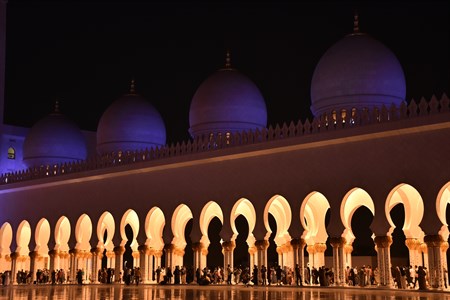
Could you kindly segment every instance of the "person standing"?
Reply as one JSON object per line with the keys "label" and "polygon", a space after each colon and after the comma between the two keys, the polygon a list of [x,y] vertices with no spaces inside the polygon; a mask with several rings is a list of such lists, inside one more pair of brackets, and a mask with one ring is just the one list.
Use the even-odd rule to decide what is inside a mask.
{"label": "person standing", "polygon": [[228,263],[227,270],[227,284],[231,285],[232,283],[232,277],[233,271],[230,265]]}
{"label": "person standing", "polygon": [[295,277],[297,278],[295,278],[297,286],[301,286],[303,285],[302,282],[302,278],[299,265],[297,264],[296,263],[295,270]]}

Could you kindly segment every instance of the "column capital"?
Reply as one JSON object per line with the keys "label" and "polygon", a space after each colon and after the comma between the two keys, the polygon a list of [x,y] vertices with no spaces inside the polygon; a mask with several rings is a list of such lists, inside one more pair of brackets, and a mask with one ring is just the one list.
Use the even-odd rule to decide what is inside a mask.
{"label": "column capital", "polygon": [[234,241],[226,241],[222,243],[222,247],[224,251],[233,251],[235,249],[236,245]]}
{"label": "column capital", "polygon": [[306,250],[309,254],[315,254],[316,250],[314,246],[315,245],[307,245]]}
{"label": "column capital", "polygon": [[192,250],[195,251],[203,251],[201,250],[205,248],[205,247],[203,243],[199,242],[194,242],[196,243],[192,243]]}
{"label": "column capital", "polygon": [[407,246],[409,250],[416,250],[420,247],[421,243],[418,239],[414,238],[407,238],[405,241],[405,245]]}
{"label": "column capital", "polygon": [[138,248],[139,253],[149,255],[150,253],[150,248],[149,246],[144,244],[145,245],[140,245]]}
{"label": "column capital", "polygon": [[330,244],[331,244],[333,248],[343,247],[346,243],[346,239],[343,237],[330,237]]}
{"label": "column capital", "polygon": [[29,255],[31,259],[35,259],[38,255],[38,252],[36,251],[31,251],[29,254]]}
{"label": "column capital", "polygon": [[163,250],[153,250],[153,255],[158,258],[161,258],[163,254]]}
{"label": "column capital", "polygon": [[374,240],[375,244],[376,244],[377,248],[389,248],[392,243],[392,238],[389,236],[376,236]]}
{"label": "column capital", "polygon": [[426,243],[427,247],[440,247],[443,241],[444,241],[441,235],[426,235],[424,238],[424,242]]}
{"label": "column capital", "polygon": [[256,253],[257,252],[257,248],[255,247],[249,247],[248,250],[249,254],[252,255]]}
{"label": "column capital", "polygon": [[304,247],[306,245],[306,241],[302,238],[295,238],[291,240],[290,243],[294,249],[296,249]]}
{"label": "column capital", "polygon": [[54,250],[50,250],[48,253],[50,257],[59,255],[59,250],[58,250],[52,249]]}
{"label": "column capital", "polygon": [[257,249],[258,250],[263,250],[267,249],[269,245],[269,241],[265,240],[259,240],[255,241],[255,246]]}
{"label": "column capital", "polygon": [[70,249],[69,252],[70,255],[77,255],[80,251],[78,249],[74,248],[72,249]]}
{"label": "column capital", "polygon": [[16,260],[20,255],[20,253],[18,252],[13,252],[10,254],[10,258],[13,260]]}
{"label": "column capital", "polygon": [[445,252],[447,251],[449,247],[449,243],[445,241],[444,242],[443,241],[441,245],[441,249],[444,253]]}
{"label": "column capital", "polygon": [[91,247],[90,253],[91,251],[92,255],[97,256],[99,256],[103,254],[103,251],[104,249],[100,247],[93,247],[92,249]]}
{"label": "column capital", "polygon": [[315,244],[314,245],[314,246],[316,253],[321,253],[325,252],[326,248],[327,248],[326,245],[327,244],[321,243],[317,243]]}
{"label": "column capital", "polygon": [[125,247],[121,246],[115,246],[113,250],[116,255],[123,255],[125,251]]}

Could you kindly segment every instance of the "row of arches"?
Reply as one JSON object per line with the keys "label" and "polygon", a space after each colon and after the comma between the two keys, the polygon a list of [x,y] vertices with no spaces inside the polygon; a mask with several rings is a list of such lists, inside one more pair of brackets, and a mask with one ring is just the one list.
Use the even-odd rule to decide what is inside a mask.
{"label": "row of arches", "polygon": [[[38,221],[33,232],[31,225],[26,219],[21,222],[15,232],[10,224],[6,222],[0,227],[0,271],[25,269],[33,271],[38,268],[67,269],[73,272],[78,268],[86,269],[95,282],[95,272],[101,265],[102,259],[106,258],[107,266],[116,269],[118,274],[123,266],[123,256],[126,245],[132,250],[133,266],[142,266],[145,274],[143,278],[151,282],[150,272],[161,265],[163,254],[166,267],[192,264],[196,267],[202,268],[207,265],[206,257],[210,242],[208,231],[212,219],[218,219],[223,227],[228,217],[232,233],[231,240],[221,240],[224,265],[233,265],[233,254],[239,232],[235,222],[238,217],[243,216],[247,222],[248,234],[245,238],[248,249],[250,265],[268,265],[267,256],[268,240],[271,235],[277,248],[279,265],[292,267],[298,264],[304,265],[304,250],[306,246],[310,265],[319,267],[325,264],[324,254],[327,242],[333,246],[333,266],[336,271],[337,282],[342,282],[342,269],[351,264],[351,252],[355,237],[352,225],[353,216],[359,208],[364,207],[373,215],[384,214],[390,226],[385,236],[372,237],[380,255],[379,247],[389,248],[395,224],[390,215],[391,210],[399,204],[403,204],[405,217],[402,229],[408,242],[410,264],[418,265],[427,264],[428,258],[420,252],[426,252],[426,237],[420,226],[424,213],[424,204],[421,195],[413,186],[403,183],[393,188],[386,199],[383,212],[376,211],[373,199],[364,189],[356,187],[348,191],[341,201],[340,210],[340,219],[344,229],[340,236],[329,237],[326,222],[331,206],[325,195],[316,191],[306,196],[301,205],[300,211],[292,211],[290,203],[283,195],[275,195],[267,201],[262,219],[266,232],[263,240],[257,240],[253,234],[258,218],[254,205],[249,199],[241,198],[234,203],[229,216],[225,216],[220,205],[214,201],[207,202],[203,207],[197,221],[187,203],[178,205],[169,218],[160,207],[153,207],[145,215],[144,219],[140,220],[138,213],[132,209],[128,209],[120,218],[120,222],[108,211],[103,212],[95,224],[88,214],[83,214],[74,222],[62,215],[54,226],[52,237],[52,227],[47,219],[43,218]],[[440,236],[438,248],[446,251],[445,244],[448,239],[446,215],[447,205],[450,201],[450,182],[443,186],[436,198],[436,212],[442,225],[440,231],[434,235]],[[187,243],[185,233],[186,226],[190,220],[198,223],[201,235],[200,239],[193,240],[192,247],[194,254],[193,262],[183,261]],[[301,237],[291,236],[289,232],[293,218],[299,218],[303,228]],[[446,264],[446,255],[442,254],[438,269]],[[28,248],[34,232],[34,249]],[[270,226],[269,215],[275,220],[276,226]],[[16,249],[12,252],[11,245],[15,236]],[[145,239],[139,239],[139,231],[144,231]],[[379,258],[379,267],[386,258]],[[438,272],[436,281],[443,281]],[[131,229],[131,234],[127,234],[126,227]],[[389,275],[385,274],[387,283],[390,279]]]}

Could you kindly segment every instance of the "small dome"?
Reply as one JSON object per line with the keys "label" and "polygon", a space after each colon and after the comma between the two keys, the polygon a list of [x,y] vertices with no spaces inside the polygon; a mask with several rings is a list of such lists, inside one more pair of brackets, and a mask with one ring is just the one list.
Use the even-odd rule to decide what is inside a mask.
{"label": "small dome", "polygon": [[366,108],[380,107],[384,104],[387,108],[394,104],[398,106],[404,101],[406,90],[405,77],[401,66],[395,55],[384,45],[370,36],[358,32],[346,36],[330,48],[321,58],[314,72],[311,87],[311,97],[312,101],[311,110],[316,117],[326,113],[330,113],[334,110],[339,111],[343,109],[350,110],[354,108],[360,110]]}
{"label": "small dome", "polygon": [[27,167],[32,167],[46,165],[53,165],[68,162],[85,160],[87,156],[87,150],[86,141],[79,127],[65,116],[58,112],[57,107],[54,113],[50,114],[36,123],[30,130],[24,141],[23,152],[23,161]]}
{"label": "small dome", "polygon": [[229,133],[239,132],[265,128],[267,123],[267,114],[265,102],[257,86],[248,78],[236,70],[229,67],[229,60],[225,68],[217,71],[204,81],[197,90],[191,102],[189,118],[190,126],[189,133],[194,137],[204,134]]}
{"label": "small dome", "polygon": [[147,149],[164,146],[166,142],[166,132],[164,123],[162,118],[158,111],[144,98],[134,93],[134,83],[132,83],[132,89],[129,94],[123,96],[114,102],[103,114],[99,122],[97,130],[97,150],[99,154],[103,155],[121,151],[131,151]]}

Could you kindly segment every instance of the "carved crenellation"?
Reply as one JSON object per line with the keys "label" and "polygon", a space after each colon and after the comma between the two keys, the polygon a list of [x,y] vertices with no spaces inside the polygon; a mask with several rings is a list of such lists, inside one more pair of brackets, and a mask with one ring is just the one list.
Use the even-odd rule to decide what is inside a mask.
{"label": "carved crenellation", "polygon": [[42,178],[58,176],[86,171],[95,170],[142,162],[155,160],[201,152],[216,151],[221,149],[296,137],[325,132],[329,132],[379,123],[383,123],[450,112],[450,100],[444,92],[439,101],[434,94],[428,102],[422,97],[418,104],[413,98],[409,104],[403,103],[398,107],[393,106],[377,108],[372,110],[352,111],[344,110],[315,118],[311,121],[307,119],[302,123],[300,119],[297,124],[293,122],[280,124],[259,130],[230,134],[206,135],[198,136],[192,141],[183,142],[149,149],[114,153],[81,161],[30,168],[12,173],[5,173],[0,175],[0,185]]}

